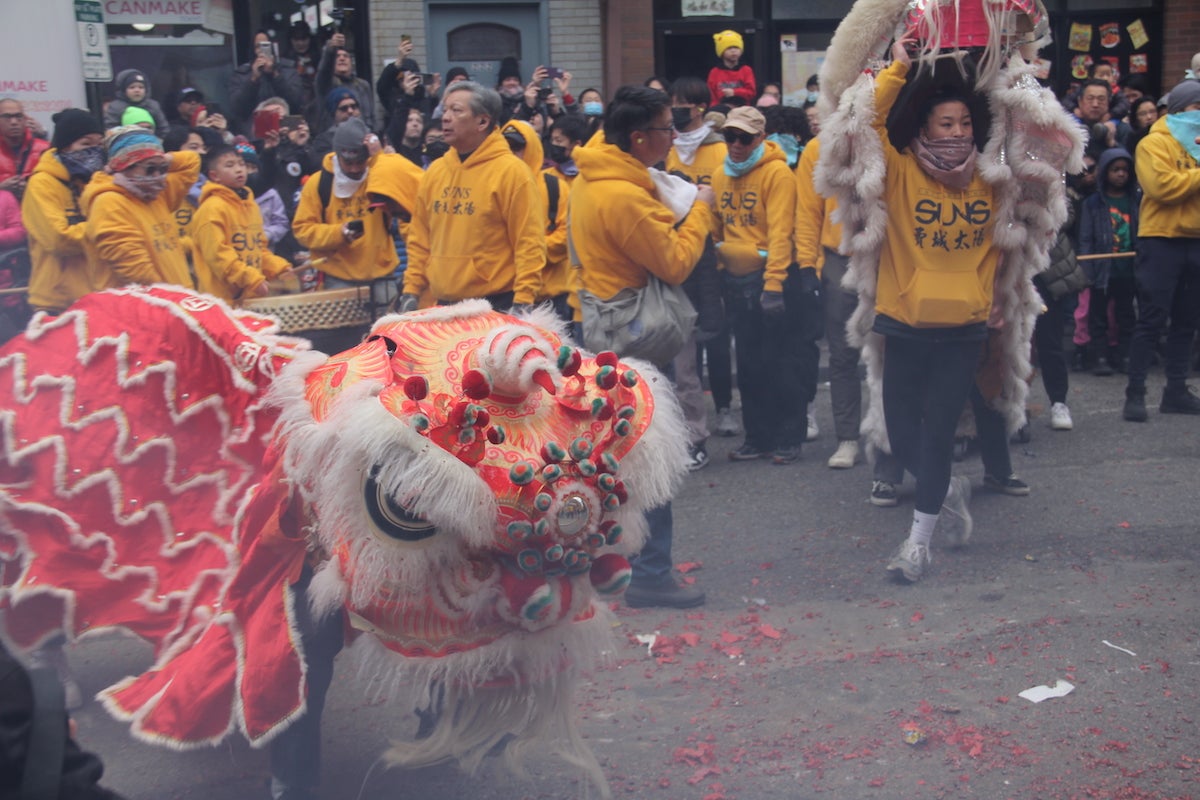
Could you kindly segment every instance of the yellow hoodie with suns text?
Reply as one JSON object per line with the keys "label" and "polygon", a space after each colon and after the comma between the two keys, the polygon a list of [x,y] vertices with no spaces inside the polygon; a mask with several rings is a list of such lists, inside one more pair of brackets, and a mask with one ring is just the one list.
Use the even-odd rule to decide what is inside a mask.
{"label": "yellow hoodie with suns text", "polygon": [[874,126],[882,144],[886,165],[885,203],[888,211],[886,233],[880,253],[877,282],[876,311],[913,328],[952,327],[986,322],[990,311],[999,252],[992,242],[996,207],[992,188],[977,172],[964,190],[953,189],[926,174],[911,151],[899,152],[891,143],[886,126],[888,114],[906,80],[908,66],[895,61],[876,77]]}
{"label": "yellow hoodie with suns text", "polygon": [[[323,160],[323,170],[310,175],[303,186],[292,223],[293,234],[299,243],[310,251],[314,266],[321,272],[346,281],[365,282],[391,275],[398,264],[396,249],[383,214],[371,207],[368,192],[371,175],[379,156],[372,157],[368,162],[368,173],[349,197],[338,197],[336,180],[331,187],[328,206],[321,205],[320,186],[322,172],[333,173],[335,153],[328,153]],[[343,227],[352,220],[362,220],[363,235],[348,242],[343,235]]]}
{"label": "yellow hoodie with suns text", "polygon": [[796,211],[796,179],[781,148],[773,142],[765,140],[760,161],[743,175],[736,177],[728,175],[723,168],[714,174],[712,186],[715,196],[713,239],[717,244],[717,260],[730,275],[741,276],[763,271],[763,290],[770,292],[782,292],[788,268],[793,261],[793,241]]}
{"label": "yellow hoodie with suns text", "polygon": [[713,220],[707,205],[697,200],[678,226],[670,208],[659,199],[647,167],[632,156],[606,141],[599,132],[586,146],[576,149],[574,154],[580,173],[572,185],[570,204],[572,242],[581,267],[582,287],[601,300],[608,300],[625,288],[639,289],[647,285],[649,273],[671,285],[679,285],[690,275],[702,253],[706,238],[712,230]]}
{"label": "yellow hoodie with suns text", "polygon": [[545,212],[530,169],[513,154],[498,127],[463,161],[453,147],[430,166],[421,184],[407,243],[409,260],[404,279],[404,293],[420,295],[427,287],[438,301],[456,301],[513,291],[515,304],[532,304],[538,297],[546,263]]}
{"label": "yellow hoodie with suns text", "polygon": [[216,296],[230,303],[239,303],[254,288],[268,278],[273,278],[290,268],[290,262],[272,253],[263,226],[261,212],[251,192],[245,188],[238,190],[210,181],[202,189],[199,205],[192,220],[192,238],[194,249],[194,264],[199,290]]}
{"label": "yellow hoodie with suns text", "polygon": [[56,149],[49,149],[42,155],[28,181],[22,203],[22,219],[28,235],[32,268],[29,284],[29,304],[35,308],[58,312],[64,310],[72,303],[92,290],[88,258],[86,250],[86,221],[79,202],[84,183],[80,180],[73,180],[58,157]]}
{"label": "yellow hoodie with suns text", "polygon": [[97,172],[92,178],[81,197],[81,206],[87,218],[87,245],[92,275],[91,284],[94,291],[130,284],[168,283],[189,288],[194,288],[174,213],[197,178],[200,170],[200,155],[189,150],[167,154],[170,159],[165,188],[154,200],[147,202],[133,195],[115,183],[112,175]]}

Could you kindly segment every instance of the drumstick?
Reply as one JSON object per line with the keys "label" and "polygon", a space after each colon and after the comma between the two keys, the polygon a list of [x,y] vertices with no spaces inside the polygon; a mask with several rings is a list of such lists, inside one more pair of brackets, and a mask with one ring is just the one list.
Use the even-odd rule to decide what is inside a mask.
{"label": "drumstick", "polygon": [[1121,253],[1103,254],[1080,255],[1075,257],[1077,261],[1089,261],[1107,259],[1112,259],[1131,258],[1136,257],[1137,252],[1119,252]]}

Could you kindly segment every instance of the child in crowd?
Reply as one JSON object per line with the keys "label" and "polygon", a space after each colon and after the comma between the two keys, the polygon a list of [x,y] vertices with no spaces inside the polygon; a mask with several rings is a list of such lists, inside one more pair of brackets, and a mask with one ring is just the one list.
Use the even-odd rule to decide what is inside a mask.
{"label": "child in crowd", "polygon": [[268,294],[267,279],[277,277],[291,268],[290,263],[270,251],[260,211],[251,192],[246,188],[247,166],[243,156],[236,147],[227,145],[211,149],[204,159],[204,171],[209,180],[202,191],[200,203],[193,221],[193,240],[198,288],[231,303],[237,303],[246,296],[264,296]]}
{"label": "child in crowd", "polygon": [[116,82],[116,96],[106,107],[104,117],[104,125],[108,129],[123,125],[123,115],[128,108],[135,107],[143,109],[150,114],[156,130],[165,131],[169,125],[159,104],[150,97],[149,83],[141,70],[129,69],[118,74]]}
{"label": "child in crowd", "polygon": [[290,231],[290,222],[282,198],[276,189],[267,181],[260,169],[260,157],[254,146],[240,136],[234,146],[245,162],[247,176],[246,187],[251,193],[259,207],[268,244],[272,251],[279,252],[276,245],[285,238]]}
{"label": "child in crowd", "polygon": [[711,94],[710,106],[725,105],[730,107],[753,104],[757,95],[757,90],[754,73],[749,65],[739,65],[744,47],[743,37],[735,31],[726,30],[713,35],[717,54],[721,62],[710,71],[707,82]]}
{"label": "child in crowd", "polygon": [[153,117],[146,109],[136,106],[129,106],[122,114],[120,122],[121,126],[138,126],[155,133],[156,129]]}
{"label": "child in crowd", "polygon": [[[1080,255],[1132,252],[1136,248],[1140,194],[1134,176],[1132,155],[1122,148],[1112,148],[1101,154],[1096,166],[1096,192],[1083,201],[1080,221],[1079,248]],[[1106,376],[1123,370],[1136,322],[1134,299],[1136,294],[1133,257],[1087,261],[1084,265],[1091,282],[1088,322],[1091,352],[1089,358],[1094,374]],[[1109,310],[1110,300],[1113,306],[1116,329],[1116,345],[1110,345]]]}

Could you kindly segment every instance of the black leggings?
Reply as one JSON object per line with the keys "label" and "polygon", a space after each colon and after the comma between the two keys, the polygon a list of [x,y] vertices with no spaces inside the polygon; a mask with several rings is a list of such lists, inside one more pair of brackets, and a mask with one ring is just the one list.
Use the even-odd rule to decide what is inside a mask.
{"label": "black leggings", "polygon": [[936,515],[942,506],[950,481],[955,432],[959,418],[969,397],[983,344],[983,340],[953,340],[939,341],[893,336],[886,336],[882,394],[886,424],[892,452],[903,466],[916,478],[915,510]]}

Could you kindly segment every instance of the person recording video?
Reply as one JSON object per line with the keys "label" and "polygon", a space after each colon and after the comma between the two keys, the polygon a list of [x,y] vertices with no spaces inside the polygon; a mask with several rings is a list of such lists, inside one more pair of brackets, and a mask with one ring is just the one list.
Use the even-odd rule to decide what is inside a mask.
{"label": "person recording video", "polygon": [[303,108],[304,91],[302,82],[291,61],[279,58],[274,45],[267,31],[259,30],[254,37],[254,50],[250,61],[237,67],[232,74],[229,84],[229,94],[231,102],[231,121],[236,131],[249,136],[252,132],[251,124],[255,109],[264,101],[274,97],[283,98],[292,109]]}

